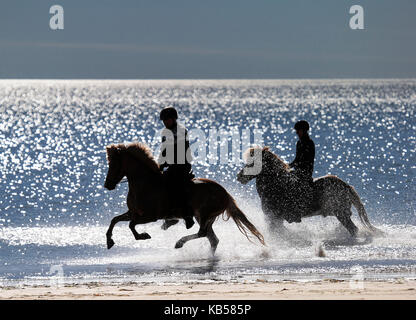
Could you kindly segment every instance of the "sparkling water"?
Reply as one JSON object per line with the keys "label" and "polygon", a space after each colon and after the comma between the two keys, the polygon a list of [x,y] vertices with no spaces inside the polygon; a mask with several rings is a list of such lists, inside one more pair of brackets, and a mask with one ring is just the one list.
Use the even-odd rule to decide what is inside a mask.
{"label": "sparkling water", "polygon": [[[357,265],[367,278],[416,277],[416,198],[415,194],[416,144],[416,80],[139,80],[135,81],[69,80],[0,80],[0,280],[4,284],[49,281],[55,266],[61,266],[65,282],[112,281],[182,282],[187,281],[254,281],[258,279],[313,279],[325,277],[349,278]],[[187,231],[182,222],[166,231],[160,229],[161,221],[136,227],[139,232],[148,232],[153,239],[137,242],[124,222],[116,226],[113,238],[117,244],[110,250],[106,249],[105,232],[112,217],[126,211],[127,184],[120,184],[115,191],[104,190],[103,186],[108,167],[104,146],[113,143],[137,141],[148,143],[156,153],[154,139],[162,127],[158,113],[165,106],[175,106],[180,114],[180,120],[188,129],[225,130],[259,129],[263,134],[264,144],[288,162],[293,160],[297,138],[292,127],[298,119],[307,119],[311,126],[311,136],[316,146],[315,177],[332,173],[355,187],[365,205],[371,222],[388,234],[381,238],[352,240],[344,229],[339,227],[335,218],[314,217],[297,224],[286,224],[292,236],[284,239],[268,232],[253,183],[243,186],[235,180],[242,163],[194,164],[195,176],[215,179],[233,195],[244,212],[265,236],[267,247],[251,243],[240,234],[233,221],[216,220],[214,228],[220,241],[216,256],[210,256],[208,239],[199,239],[190,242],[177,251],[172,246],[180,237],[197,231],[197,227]],[[320,248],[324,251],[324,258],[317,254]],[[354,212],[354,221],[360,224]]]}

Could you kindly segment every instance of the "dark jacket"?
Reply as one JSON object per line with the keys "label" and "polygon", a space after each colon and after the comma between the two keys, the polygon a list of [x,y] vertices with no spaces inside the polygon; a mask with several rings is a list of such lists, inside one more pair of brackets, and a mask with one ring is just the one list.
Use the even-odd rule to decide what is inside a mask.
{"label": "dark jacket", "polygon": [[310,139],[309,135],[306,135],[296,143],[296,156],[293,162],[289,164],[290,167],[295,169],[295,174],[302,178],[312,179],[314,165],[315,151],[315,147],[314,142]]}
{"label": "dark jacket", "polygon": [[[188,135],[186,128],[179,124],[177,124],[172,130],[164,129],[165,134],[170,132],[173,136],[173,141],[167,142],[166,136],[162,134],[162,142],[164,145],[161,150],[158,161],[161,171],[165,168],[177,170],[176,169],[187,171],[191,170],[191,165],[190,161],[192,160],[190,147]],[[168,145],[173,147],[174,155],[173,159],[173,163],[168,163],[165,158],[167,154]]]}

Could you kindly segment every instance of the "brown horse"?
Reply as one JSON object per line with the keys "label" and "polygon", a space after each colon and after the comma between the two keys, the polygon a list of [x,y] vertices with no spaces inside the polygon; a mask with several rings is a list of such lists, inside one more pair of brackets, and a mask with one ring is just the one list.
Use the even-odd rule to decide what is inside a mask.
{"label": "brown horse", "polygon": [[[136,240],[150,239],[150,235],[146,233],[138,233],[135,229],[136,224],[143,224],[156,221],[160,219],[171,219],[183,217],[181,212],[172,212],[169,202],[164,200],[169,198],[165,178],[160,171],[159,166],[155,160],[149,147],[141,143],[133,143],[129,144],[113,144],[106,148],[109,167],[104,187],[112,191],[123,178],[127,177],[129,188],[127,199],[128,212],[113,218],[106,234],[108,250],[113,246],[112,233],[115,224],[121,221],[130,221],[129,226]],[[217,217],[225,212],[228,217],[233,219],[241,232],[250,240],[248,231],[252,233],[260,242],[264,244],[263,236],[239,209],[231,195],[220,185],[214,181],[200,178],[193,180],[190,192],[190,201],[196,219],[200,226],[198,233],[183,237],[176,243],[175,248],[181,248],[187,241],[203,237],[207,237],[210,243],[212,252],[214,254],[219,241],[214,232],[212,226]]]}
{"label": "brown horse", "polygon": [[[292,213],[291,207],[302,195],[296,189],[297,185],[296,176],[289,171],[289,166],[276,155],[271,152],[268,147],[255,147],[249,148],[246,152],[246,156],[258,154],[261,158],[262,164],[261,172],[256,175],[248,175],[244,174],[244,168],[251,165],[247,165],[237,174],[237,180],[244,184],[248,183],[252,179],[256,178],[256,187],[261,201],[262,209],[269,221],[271,231],[280,230],[284,231],[283,224],[283,220],[294,221],[289,217]],[[326,216],[335,216],[340,222],[350,233],[354,237],[357,235],[358,229],[351,219],[351,206],[354,205],[357,210],[361,221],[368,231],[373,234],[382,234],[383,232],[374,227],[370,222],[363,204],[354,188],[336,176],[330,175],[314,179],[314,190],[313,203],[309,206],[309,210],[302,213],[302,218],[319,215]]]}

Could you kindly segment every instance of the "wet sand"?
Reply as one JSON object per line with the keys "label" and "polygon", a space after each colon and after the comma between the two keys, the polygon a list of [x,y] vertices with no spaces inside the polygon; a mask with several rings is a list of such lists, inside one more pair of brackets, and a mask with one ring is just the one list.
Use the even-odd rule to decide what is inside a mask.
{"label": "wet sand", "polygon": [[389,281],[365,281],[361,284],[348,281],[328,280],[309,282],[284,281],[276,282],[234,283],[182,284],[177,285],[173,284],[165,285],[128,283],[124,284],[112,284],[95,283],[66,285],[58,287],[39,286],[5,287],[0,287],[0,300],[15,299],[20,300],[79,299],[121,299],[156,300],[160,299],[175,300],[189,300],[196,299],[207,300],[248,299],[276,300],[297,299],[305,300],[328,299],[354,299],[358,300],[369,299],[407,299],[416,300],[416,280],[409,280],[401,279]]}

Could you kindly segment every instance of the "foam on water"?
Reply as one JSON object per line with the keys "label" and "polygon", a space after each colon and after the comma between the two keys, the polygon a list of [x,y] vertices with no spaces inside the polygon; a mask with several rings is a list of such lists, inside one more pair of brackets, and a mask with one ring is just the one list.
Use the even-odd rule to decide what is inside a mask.
{"label": "foam on water", "polygon": [[[190,242],[181,250],[173,250],[173,244],[179,237],[188,233],[182,225],[165,232],[160,231],[160,224],[148,225],[145,230],[153,236],[152,240],[136,242],[126,226],[116,228],[114,235],[116,246],[110,251],[105,250],[105,227],[71,227],[9,228],[1,230],[2,247],[10,257],[9,263],[0,268],[3,280],[28,281],[47,279],[51,265],[62,265],[67,282],[76,282],[76,278],[91,281],[101,281],[102,277],[119,281],[183,282],[190,280],[196,281],[209,279],[243,281],[250,279],[285,279],[304,278],[315,279],[325,277],[347,277],[355,266],[361,266],[366,277],[412,277],[416,277],[414,265],[415,258],[416,228],[408,226],[379,226],[388,233],[386,237],[375,239],[369,242],[363,239],[353,242],[329,223],[326,228],[322,233],[322,222],[312,221],[306,227],[290,228],[294,233],[294,238],[283,241],[272,240],[270,235],[266,235],[267,247],[263,248],[258,245],[252,244],[238,234],[236,228],[222,223],[217,224],[218,235],[221,240],[216,257],[211,259],[208,240],[203,239]],[[325,251],[325,258],[317,255],[318,245]]]}
{"label": "foam on water", "polygon": [[[387,234],[383,237],[371,239],[362,236],[353,241],[344,229],[332,218],[309,218],[306,223],[286,226],[290,233],[290,237],[281,237],[275,234],[269,234],[266,226],[258,211],[248,206],[241,206],[250,219],[257,222],[258,228],[266,236],[267,248],[255,243],[250,243],[238,230],[233,222],[218,220],[213,226],[220,240],[216,256],[211,258],[209,243],[206,239],[200,239],[189,242],[181,250],[174,250],[173,245],[181,237],[196,231],[196,228],[187,231],[183,225],[177,225],[166,231],[160,229],[161,223],[153,223],[139,228],[151,234],[153,239],[144,241],[135,241],[126,223],[117,226],[114,231],[115,246],[109,252],[105,247],[105,226],[20,227],[0,228],[0,244],[3,254],[8,254],[8,263],[0,267],[0,274],[5,284],[27,283],[36,284],[50,282],[49,272],[51,266],[62,265],[64,273],[64,282],[73,283],[97,281],[123,282],[128,281],[166,283],[180,283],[190,281],[243,281],[291,279],[302,280],[314,280],[320,278],[350,278],[356,266],[360,266],[365,277],[378,279],[400,277],[411,278],[416,277],[416,227],[408,225],[378,225]],[[317,255],[319,248],[325,252],[324,258]]]}
{"label": "foam on water", "polygon": [[[97,281],[139,281],[172,282],[224,280],[229,281],[247,281],[259,279],[313,279],[321,277],[349,277],[355,265],[362,267],[366,277],[411,277],[415,275],[416,255],[415,174],[416,146],[416,80],[396,80],[208,81],[25,81],[1,80],[0,85],[0,170],[0,280],[6,283],[39,282],[48,281],[51,266],[62,264],[66,282]],[[105,246],[105,232],[111,218],[125,211],[126,183],[111,192],[102,188],[107,170],[104,146],[114,142],[142,141],[150,143],[161,126],[157,115],[161,108],[172,104],[178,107],[189,128],[255,128],[263,130],[265,143],[286,160],[293,159],[296,139],[291,128],[297,119],[305,118],[312,124],[312,135],[318,150],[314,176],[330,173],[337,175],[355,187],[365,203],[371,221],[388,234],[384,237],[371,239],[362,236],[354,242],[333,218],[310,218],[300,224],[289,224],[290,237],[269,235],[253,185],[243,186],[234,181],[240,165],[195,165],[194,170],[198,176],[213,178],[225,186],[251,220],[265,235],[268,246],[264,248],[249,242],[238,230],[233,222],[219,220],[213,225],[220,241],[216,257],[211,259],[207,239],[200,239],[187,243],[183,249],[173,250],[174,243],[182,236],[190,233],[182,224],[165,231],[160,230],[161,222],[136,227],[151,234],[152,240],[135,241],[126,224],[121,223],[114,230],[115,247],[108,251]],[[317,254],[321,247],[324,257]]]}

